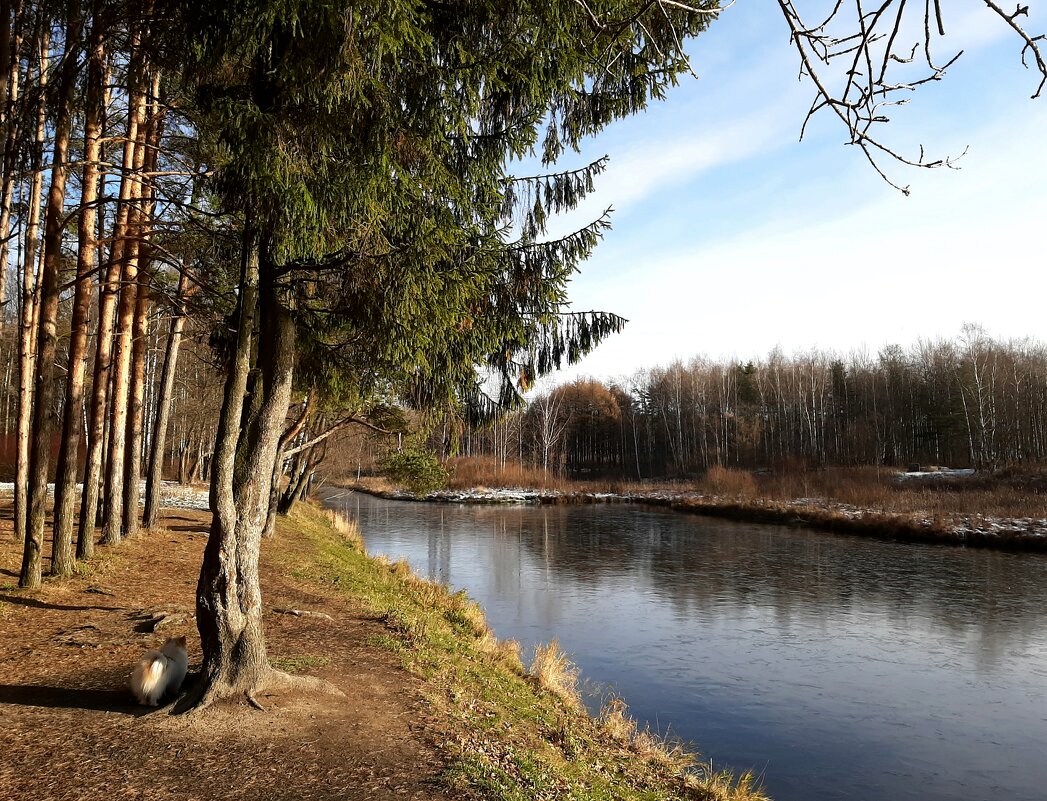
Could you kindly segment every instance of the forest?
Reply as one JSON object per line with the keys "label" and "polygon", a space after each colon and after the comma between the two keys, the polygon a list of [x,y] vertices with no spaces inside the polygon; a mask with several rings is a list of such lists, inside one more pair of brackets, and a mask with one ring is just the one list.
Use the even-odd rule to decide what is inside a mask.
{"label": "forest", "polygon": [[[909,347],[887,346],[877,354],[818,351],[786,355],[777,350],[758,360],[722,361],[698,358],[649,369],[616,381],[582,379],[535,394],[524,411],[481,429],[467,429],[459,435],[466,455],[491,456],[503,463],[510,460],[572,478],[621,478],[635,480],[698,476],[714,465],[755,470],[886,465],[897,468],[937,466],[987,468],[1047,461],[1047,346],[1037,341],[998,341],[976,324],[967,324],[956,338],[920,342]],[[433,446],[446,448],[445,427],[434,431]]]}

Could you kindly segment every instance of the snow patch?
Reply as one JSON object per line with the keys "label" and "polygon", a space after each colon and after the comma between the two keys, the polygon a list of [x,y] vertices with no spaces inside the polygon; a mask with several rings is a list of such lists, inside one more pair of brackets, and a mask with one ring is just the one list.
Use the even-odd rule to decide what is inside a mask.
{"label": "snow patch", "polygon": [[[161,485],[161,505],[166,508],[175,508],[199,510],[205,511],[209,510],[208,489],[194,486],[181,485],[174,481],[164,481]],[[14,496],[14,482],[0,482],[0,497]],[[140,497],[140,505],[144,505],[145,484],[144,480],[141,484]],[[48,483],[48,497],[54,498],[54,483]],[[77,483],[77,494],[82,490],[82,484]]]}

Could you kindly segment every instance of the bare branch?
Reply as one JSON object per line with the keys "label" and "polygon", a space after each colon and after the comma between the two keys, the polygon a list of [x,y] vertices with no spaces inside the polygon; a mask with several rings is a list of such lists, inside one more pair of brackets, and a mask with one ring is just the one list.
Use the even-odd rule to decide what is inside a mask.
{"label": "bare branch", "polygon": [[[890,185],[908,195],[908,188],[893,181],[880,163],[881,158],[918,168],[954,167],[959,156],[926,160],[921,145],[918,157],[907,156],[886,143],[879,135],[880,126],[890,121],[883,109],[908,103],[909,98],[897,94],[911,95],[919,86],[941,79],[962,54],[962,49],[939,66],[934,53],[937,38],[946,35],[940,0],[924,0],[922,41],[911,45],[901,43],[905,16],[910,7],[909,0],[881,0],[876,8],[866,11],[862,0],[854,0],[845,6],[844,0],[837,0],[828,16],[819,24],[813,27],[804,22],[794,0],[777,0],[790,30],[790,40],[800,57],[800,77],[811,81],[815,88],[815,97],[801,125],[800,138],[804,137],[809,123],[815,114],[827,108],[846,127],[850,143],[859,147],[876,172]],[[1017,22],[1017,17],[1028,16],[1028,7],[1020,5],[1009,15],[993,0],[984,0],[986,6],[1009,25],[1023,41],[1022,63],[1028,67],[1027,54],[1031,53],[1041,77],[1033,98],[1038,97],[1047,83],[1047,68],[1041,48],[1045,36],[1028,34]],[[896,65],[910,65],[921,46],[927,72],[922,75],[904,75],[902,80],[893,79],[892,70]],[[841,70],[836,65],[836,59],[843,59],[846,66]]]}
{"label": "bare branch", "polygon": [[311,448],[319,444],[335,433],[351,425],[359,425],[379,433],[391,435],[397,432],[383,428],[372,423],[365,418],[354,415],[349,415],[330,426],[322,433],[299,445],[285,450],[283,456],[288,457]]}
{"label": "bare branch", "polygon": [[1026,54],[1031,52],[1035,60],[1037,68],[1041,75],[1041,79],[1036,90],[1031,97],[1035,99],[1039,97],[1047,81],[1047,66],[1038,42],[1044,41],[1044,35],[1031,36],[1017,23],[1016,18],[1020,16],[1028,16],[1028,6],[1018,6],[1013,14],[1008,15],[1003,9],[992,0],[984,0],[987,6],[999,15],[1025,42],[1021,55],[1023,65],[1028,68],[1026,61]]}

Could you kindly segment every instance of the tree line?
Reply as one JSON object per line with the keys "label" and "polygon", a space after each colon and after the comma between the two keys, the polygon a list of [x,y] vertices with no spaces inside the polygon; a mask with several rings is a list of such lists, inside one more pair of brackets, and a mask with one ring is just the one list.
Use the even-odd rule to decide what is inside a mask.
{"label": "tree line", "polygon": [[788,466],[939,465],[986,468],[1012,463],[1047,461],[1047,344],[1031,340],[996,340],[977,325],[966,325],[956,338],[920,342],[908,348],[886,346],[875,356],[863,351],[844,355],[818,350],[787,356],[777,349],[758,361],[719,361],[702,358],[639,371],[629,379],[616,381],[579,380],[536,395],[521,413],[463,435],[466,452],[507,458],[574,477],[602,476],[638,479],[696,475],[715,465],[753,469]]}

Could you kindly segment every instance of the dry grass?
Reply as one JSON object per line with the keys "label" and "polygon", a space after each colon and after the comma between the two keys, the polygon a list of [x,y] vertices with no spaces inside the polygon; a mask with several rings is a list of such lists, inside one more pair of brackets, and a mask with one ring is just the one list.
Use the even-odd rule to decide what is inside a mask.
{"label": "dry grass", "polygon": [[521,488],[559,491],[566,495],[609,492],[628,496],[654,492],[696,492],[739,499],[763,499],[782,503],[806,497],[868,509],[881,514],[918,515],[929,518],[954,518],[958,516],[984,515],[1008,518],[1047,519],[1047,466],[1011,466],[993,472],[983,471],[972,477],[898,480],[899,470],[885,467],[867,467],[810,469],[798,464],[760,476],[748,470],[713,466],[698,481],[575,481],[511,462],[503,466],[490,457],[465,457],[453,460],[454,475],[449,485],[453,489],[494,488]]}
{"label": "dry grass", "polygon": [[569,490],[577,484],[550,471],[527,467],[515,461],[509,461],[504,464],[492,457],[458,457],[447,461],[450,475],[447,487],[451,489],[470,489],[482,487],[495,488],[519,488],[557,490]]}
{"label": "dry grass", "polygon": [[730,771],[715,771],[711,763],[704,763],[696,775],[686,776],[685,784],[693,792],[695,797],[707,801],[770,801],[768,796],[761,789],[758,776],[751,771],[747,771],[737,777]]}
{"label": "dry grass", "polygon": [[624,479],[591,480],[587,481],[575,480],[538,468],[533,468],[511,460],[502,465],[499,460],[489,457],[459,457],[448,461],[448,465],[452,468],[448,488],[461,490],[489,488],[496,489],[527,489],[557,491],[568,495],[588,493],[608,493],[627,494],[654,490],[683,491],[696,489],[697,485],[694,481],[658,480],[640,482]]}
{"label": "dry grass", "polygon": [[499,640],[492,633],[488,633],[479,643],[482,650],[491,655],[497,663],[501,664],[517,675],[523,675],[525,671],[522,661],[520,645],[516,639]]}
{"label": "dry grass", "polygon": [[701,483],[701,489],[714,494],[749,498],[757,495],[757,485],[752,473],[748,471],[714,465],[706,473]]}
{"label": "dry grass", "polygon": [[329,524],[331,528],[341,536],[343,540],[350,544],[353,548],[362,552],[364,548],[362,536],[355,521],[332,509],[323,509],[323,515]]}
{"label": "dry grass", "polygon": [[598,720],[605,733],[612,739],[643,758],[657,762],[673,772],[682,773],[696,763],[696,755],[686,750],[681,743],[672,741],[653,732],[648,728],[640,729],[635,720],[628,713],[627,705],[621,698],[612,698],[601,710]]}
{"label": "dry grass", "polygon": [[619,698],[612,698],[601,710],[598,722],[605,734],[614,742],[624,747],[642,759],[661,766],[666,771],[683,777],[683,784],[693,797],[702,801],[770,801],[760,788],[758,777],[750,770],[736,777],[730,770],[715,771],[711,762],[699,762],[697,755],[687,749],[684,744],[658,734],[647,728],[641,729],[629,714],[625,702]]}
{"label": "dry grass", "polygon": [[576,710],[584,709],[577,685],[580,672],[554,638],[548,645],[536,645],[535,653],[528,672],[538,683],[542,687],[562,699],[567,705]]}
{"label": "dry grass", "polygon": [[363,476],[359,478],[353,477],[335,478],[329,481],[330,485],[354,489],[360,489],[380,496],[392,493],[400,489],[396,484],[381,476]]}
{"label": "dry grass", "polygon": [[951,517],[963,515],[986,515],[1010,518],[1047,518],[1047,472],[1041,467],[1008,468],[967,477],[951,478],[933,477],[899,480],[897,470],[883,468],[829,468],[815,471],[783,472],[757,478],[759,495],[772,500],[785,501],[797,498],[818,498],[890,514],[917,514],[929,517]]}

